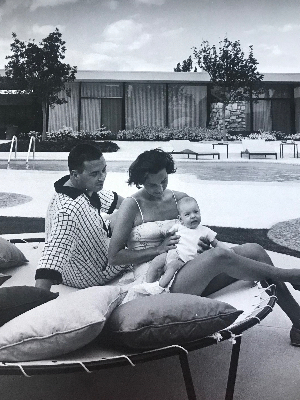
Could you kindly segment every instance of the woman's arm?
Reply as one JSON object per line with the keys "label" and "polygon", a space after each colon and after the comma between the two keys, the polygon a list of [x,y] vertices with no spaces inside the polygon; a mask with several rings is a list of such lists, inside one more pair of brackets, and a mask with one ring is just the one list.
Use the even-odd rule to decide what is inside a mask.
{"label": "woman's arm", "polygon": [[166,237],[162,243],[159,246],[151,248],[139,250],[131,250],[126,248],[126,244],[130,235],[134,225],[134,221],[138,211],[138,207],[133,199],[127,198],[122,203],[118,212],[118,216],[114,228],[108,251],[108,260],[110,265],[138,264],[152,260],[156,256],[176,247],[175,245],[178,241],[178,237],[174,235]]}

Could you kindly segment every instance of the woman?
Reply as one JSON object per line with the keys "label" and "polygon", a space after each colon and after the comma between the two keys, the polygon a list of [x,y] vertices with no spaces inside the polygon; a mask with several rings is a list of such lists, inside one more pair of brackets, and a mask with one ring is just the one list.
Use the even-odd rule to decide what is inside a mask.
{"label": "woman", "polygon": [[[108,256],[110,265],[133,264],[136,283],[144,282],[148,266],[148,262],[158,255],[176,247],[179,237],[175,234],[163,238],[161,233],[173,225],[178,215],[177,204],[178,200],[188,195],[184,193],[167,189],[168,181],[168,175],[175,172],[174,161],[170,155],[157,148],[140,154],[130,167],[128,183],[136,185],[140,190],[131,197],[125,199],[119,209],[118,216],[109,247]],[[293,324],[291,335],[292,344],[300,346],[300,307],[294,299],[283,282],[290,282],[296,286],[300,284],[300,269],[284,269],[275,267],[265,250],[258,244],[246,244],[234,247],[232,251],[215,248],[208,249],[206,241],[199,239],[199,255],[184,265],[178,272],[170,286],[170,291],[204,296],[217,290],[236,279],[247,280],[272,280],[277,286],[278,303],[291,320]],[[158,270],[158,279],[162,272]]]}

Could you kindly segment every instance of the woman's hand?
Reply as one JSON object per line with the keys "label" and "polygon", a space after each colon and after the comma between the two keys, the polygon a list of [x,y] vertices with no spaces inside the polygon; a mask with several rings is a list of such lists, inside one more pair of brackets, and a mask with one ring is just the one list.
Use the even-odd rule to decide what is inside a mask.
{"label": "woman's hand", "polygon": [[175,233],[171,233],[167,234],[167,235],[163,241],[158,247],[160,253],[168,252],[169,250],[177,248],[176,247],[176,245],[179,241],[180,236],[175,232]]}
{"label": "woman's hand", "polygon": [[198,243],[198,247],[197,252],[201,254],[202,253],[210,248],[210,241],[206,238],[208,237],[200,237]]}

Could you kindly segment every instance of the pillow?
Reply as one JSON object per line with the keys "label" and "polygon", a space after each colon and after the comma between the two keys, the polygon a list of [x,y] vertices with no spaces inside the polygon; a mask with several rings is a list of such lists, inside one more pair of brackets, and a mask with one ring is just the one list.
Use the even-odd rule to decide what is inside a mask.
{"label": "pillow", "polygon": [[231,325],[235,320],[243,311],[237,309],[226,303],[215,300],[188,294],[174,293],[164,293],[147,297],[142,297],[128,302],[115,309],[107,322],[105,329],[106,336],[114,343],[124,345],[131,348],[144,349],[151,349],[176,344],[181,344],[208,336]]}
{"label": "pillow", "polygon": [[21,314],[42,304],[54,299],[58,297],[58,293],[53,293],[48,290],[38,288],[29,286],[14,286],[10,287],[6,287],[0,288],[0,327],[9,321]]}
{"label": "pillow", "polygon": [[0,237],[0,269],[14,267],[22,265],[28,261],[24,255],[15,245],[4,239]]}
{"label": "pillow", "polygon": [[7,280],[12,277],[10,276],[12,275],[8,275],[0,273],[0,286]]}
{"label": "pillow", "polygon": [[115,307],[122,301],[121,290],[118,286],[96,286],[77,291],[60,297],[54,300],[30,310],[8,322],[0,328],[0,361],[17,362],[38,360],[52,358],[75,350],[84,346],[96,338],[100,333],[107,318]]}

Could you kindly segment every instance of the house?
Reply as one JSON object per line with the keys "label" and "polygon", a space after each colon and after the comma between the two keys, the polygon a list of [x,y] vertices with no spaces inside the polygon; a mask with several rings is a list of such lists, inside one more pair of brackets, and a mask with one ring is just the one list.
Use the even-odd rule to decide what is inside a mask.
{"label": "house", "polygon": [[[71,90],[71,95],[67,104],[57,105],[49,109],[48,126],[48,131],[55,131],[65,126],[70,127],[78,131],[83,130],[91,132],[103,126],[115,133],[124,129],[132,129],[140,125],[149,126],[177,128],[190,127],[211,127],[218,128],[220,121],[220,105],[215,97],[207,73],[199,72],[146,72],[124,71],[81,71],[76,74],[76,80],[68,85]],[[237,131],[256,131],[260,129],[268,131],[281,131],[287,134],[300,132],[300,73],[266,73],[263,80],[264,92],[257,101],[253,100],[229,105],[226,110],[226,126],[228,130]],[[5,113],[0,93],[0,137],[2,120]]]}

